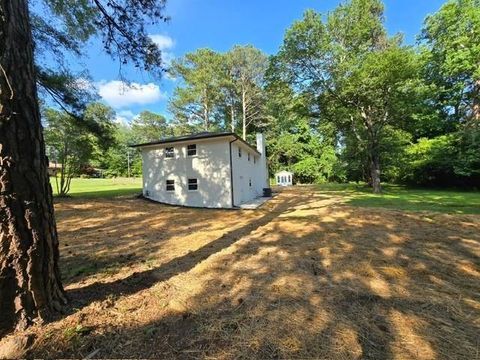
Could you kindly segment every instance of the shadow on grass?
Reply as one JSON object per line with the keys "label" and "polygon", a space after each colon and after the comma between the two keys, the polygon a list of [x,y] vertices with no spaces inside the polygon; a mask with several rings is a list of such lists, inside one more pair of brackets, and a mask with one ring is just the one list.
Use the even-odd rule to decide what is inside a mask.
{"label": "shadow on grass", "polygon": [[[82,357],[96,351],[96,357],[191,358],[339,358],[385,359],[402,358],[473,358],[478,347],[478,308],[479,276],[475,268],[478,263],[479,224],[459,221],[453,226],[424,222],[407,214],[355,209],[332,205],[323,207],[324,196],[316,197],[303,188],[289,198],[282,195],[278,205],[258,218],[215,239],[196,250],[170,260],[150,270],[133,274],[125,279],[108,283],[98,282],[68,292],[73,300],[72,306],[81,308],[99,300],[97,317],[117,317],[122,321],[119,325],[112,321],[105,325],[100,320],[90,333],[66,342],[54,337],[37,342],[31,354],[37,357]],[[127,313],[118,314],[119,308],[115,304],[146,289],[152,289],[133,300]],[[75,320],[87,326],[96,321],[95,314],[84,313]],[[186,275],[186,281],[167,285],[175,275]],[[191,286],[187,281],[199,282],[201,286]],[[117,298],[108,305],[106,300],[112,296]],[[181,305],[165,311],[172,303]],[[207,261],[210,266],[196,266]],[[176,215],[181,214],[182,209],[175,209]],[[130,323],[123,320],[130,315]]]}
{"label": "shadow on grass", "polygon": [[413,211],[430,211],[443,213],[460,214],[480,214],[480,192],[476,191],[462,191],[451,189],[437,189],[411,188],[400,185],[384,184],[382,194],[373,194],[371,190],[368,186],[360,184],[327,184],[314,187],[321,193],[344,198],[346,204],[359,207],[369,207]]}

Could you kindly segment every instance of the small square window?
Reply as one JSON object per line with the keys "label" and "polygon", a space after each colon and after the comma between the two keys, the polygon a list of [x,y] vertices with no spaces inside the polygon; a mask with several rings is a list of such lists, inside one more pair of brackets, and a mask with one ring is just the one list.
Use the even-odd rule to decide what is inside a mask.
{"label": "small square window", "polygon": [[190,144],[192,145],[187,145],[187,155],[189,156],[193,156],[197,155],[197,151],[196,144]]}
{"label": "small square window", "polygon": [[247,153],[247,160],[250,161],[250,153]]}
{"label": "small square window", "polygon": [[168,158],[174,158],[174,147],[169,147],[165,148],[165,157]]}
{"label": "small square window", "polygon": [[198,190],[198,180],[196,179],[188,179],[188,190],[193,191]]}
{"label": "small square window", "polygon": [[174,191],[175,189],[174,180],[166,180],[166,191]]}

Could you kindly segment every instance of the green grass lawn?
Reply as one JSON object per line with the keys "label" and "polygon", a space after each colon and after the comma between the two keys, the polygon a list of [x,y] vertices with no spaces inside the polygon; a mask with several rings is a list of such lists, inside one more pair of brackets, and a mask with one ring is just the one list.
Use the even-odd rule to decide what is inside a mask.
{"label": "green grass lawn", "polygon": [[[112,197],[128,195],[135,195],[141,193],[142,189],[142,182],[141,178],[114,178],[110,179],[82,178],[73,178],[71,185],[71,189],[68,195],[74,197],[96,198],[99,197]],[[55,182],[55,178],[50,178],[54,195],[58,194]]]}
{"label": "green grass lawn", "polygon": [[471,214],[480,214],[480,191],[441,190],[433,189],[413,188],[397,185],[383,184],[383,193],[379,195],[373,194],[368,186],[364,185],[350,184],[324,184],[317,186],[318,190],[326,194],[333,194],[346,197],[346,203],[353,206],[387,208],[414,211],[432,211],[446,213]]}

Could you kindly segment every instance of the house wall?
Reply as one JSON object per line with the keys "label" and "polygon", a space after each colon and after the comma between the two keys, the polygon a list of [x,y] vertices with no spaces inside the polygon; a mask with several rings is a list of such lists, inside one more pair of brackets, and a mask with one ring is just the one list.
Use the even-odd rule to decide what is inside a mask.
{"label": "house wall", "polygon": [[[263,164],[262,157],[255,153],[245,145],[239,141],[236,141],[231,144],[232,150],[233,179],[234,199],[234,204],[235,206],[263,195],[263,188],[266,187],[264,179],[265,173],[262,169]],[[242,157],[239,157],[238,152],[239,147],[242,149]],[[248,153],[250,153],[250,161],[248,161]],[[251,179],[252,186],[248,185]],[[254,156],[257,159],[254,161]]]}
{"label": "house wall", "polygon": [[[206,141],[199,140],[179,143],[158,145],[153,147],[142,148],[143,168],[143,186],[144,196],[153,200],[171,204],[197,207],[228,208],[232,206],[231,199],[230,162],[229,142],[224,139],[214,140],[210,139]],[[198,191],[188,191],[188,178],[198,178]],[[187,144],[197,144],[197,155],[193,157],[187,157]],[[175,192],[166,192],[166,179],[175,181]],[[165,148],[172,146],[175,150],[175,158],[165,158]]]}

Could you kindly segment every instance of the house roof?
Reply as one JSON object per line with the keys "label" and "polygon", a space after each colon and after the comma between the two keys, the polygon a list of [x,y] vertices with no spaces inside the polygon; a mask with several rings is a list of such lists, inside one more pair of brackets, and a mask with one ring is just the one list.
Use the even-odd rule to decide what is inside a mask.
{"label": "house roof", "polygon": [[293,172],[285,170],[282,170],[276,173],[275,174],[275,175],[280,174],[293,174]]}
{"label": "house roof", "polygon": [[192,141],[196,140],[205,139],[225,137],[233,137],[235,141],[239,141],[251,149],[251,150],[261,156],[261,153],[254,147],[241,138],[237,134],[230,132],[202,132],[198,133],[187,135],[166,138],[151,142],[131,145],[129,146],[132,147],[138,148],[156,145],[170,144],[171,143]]}

